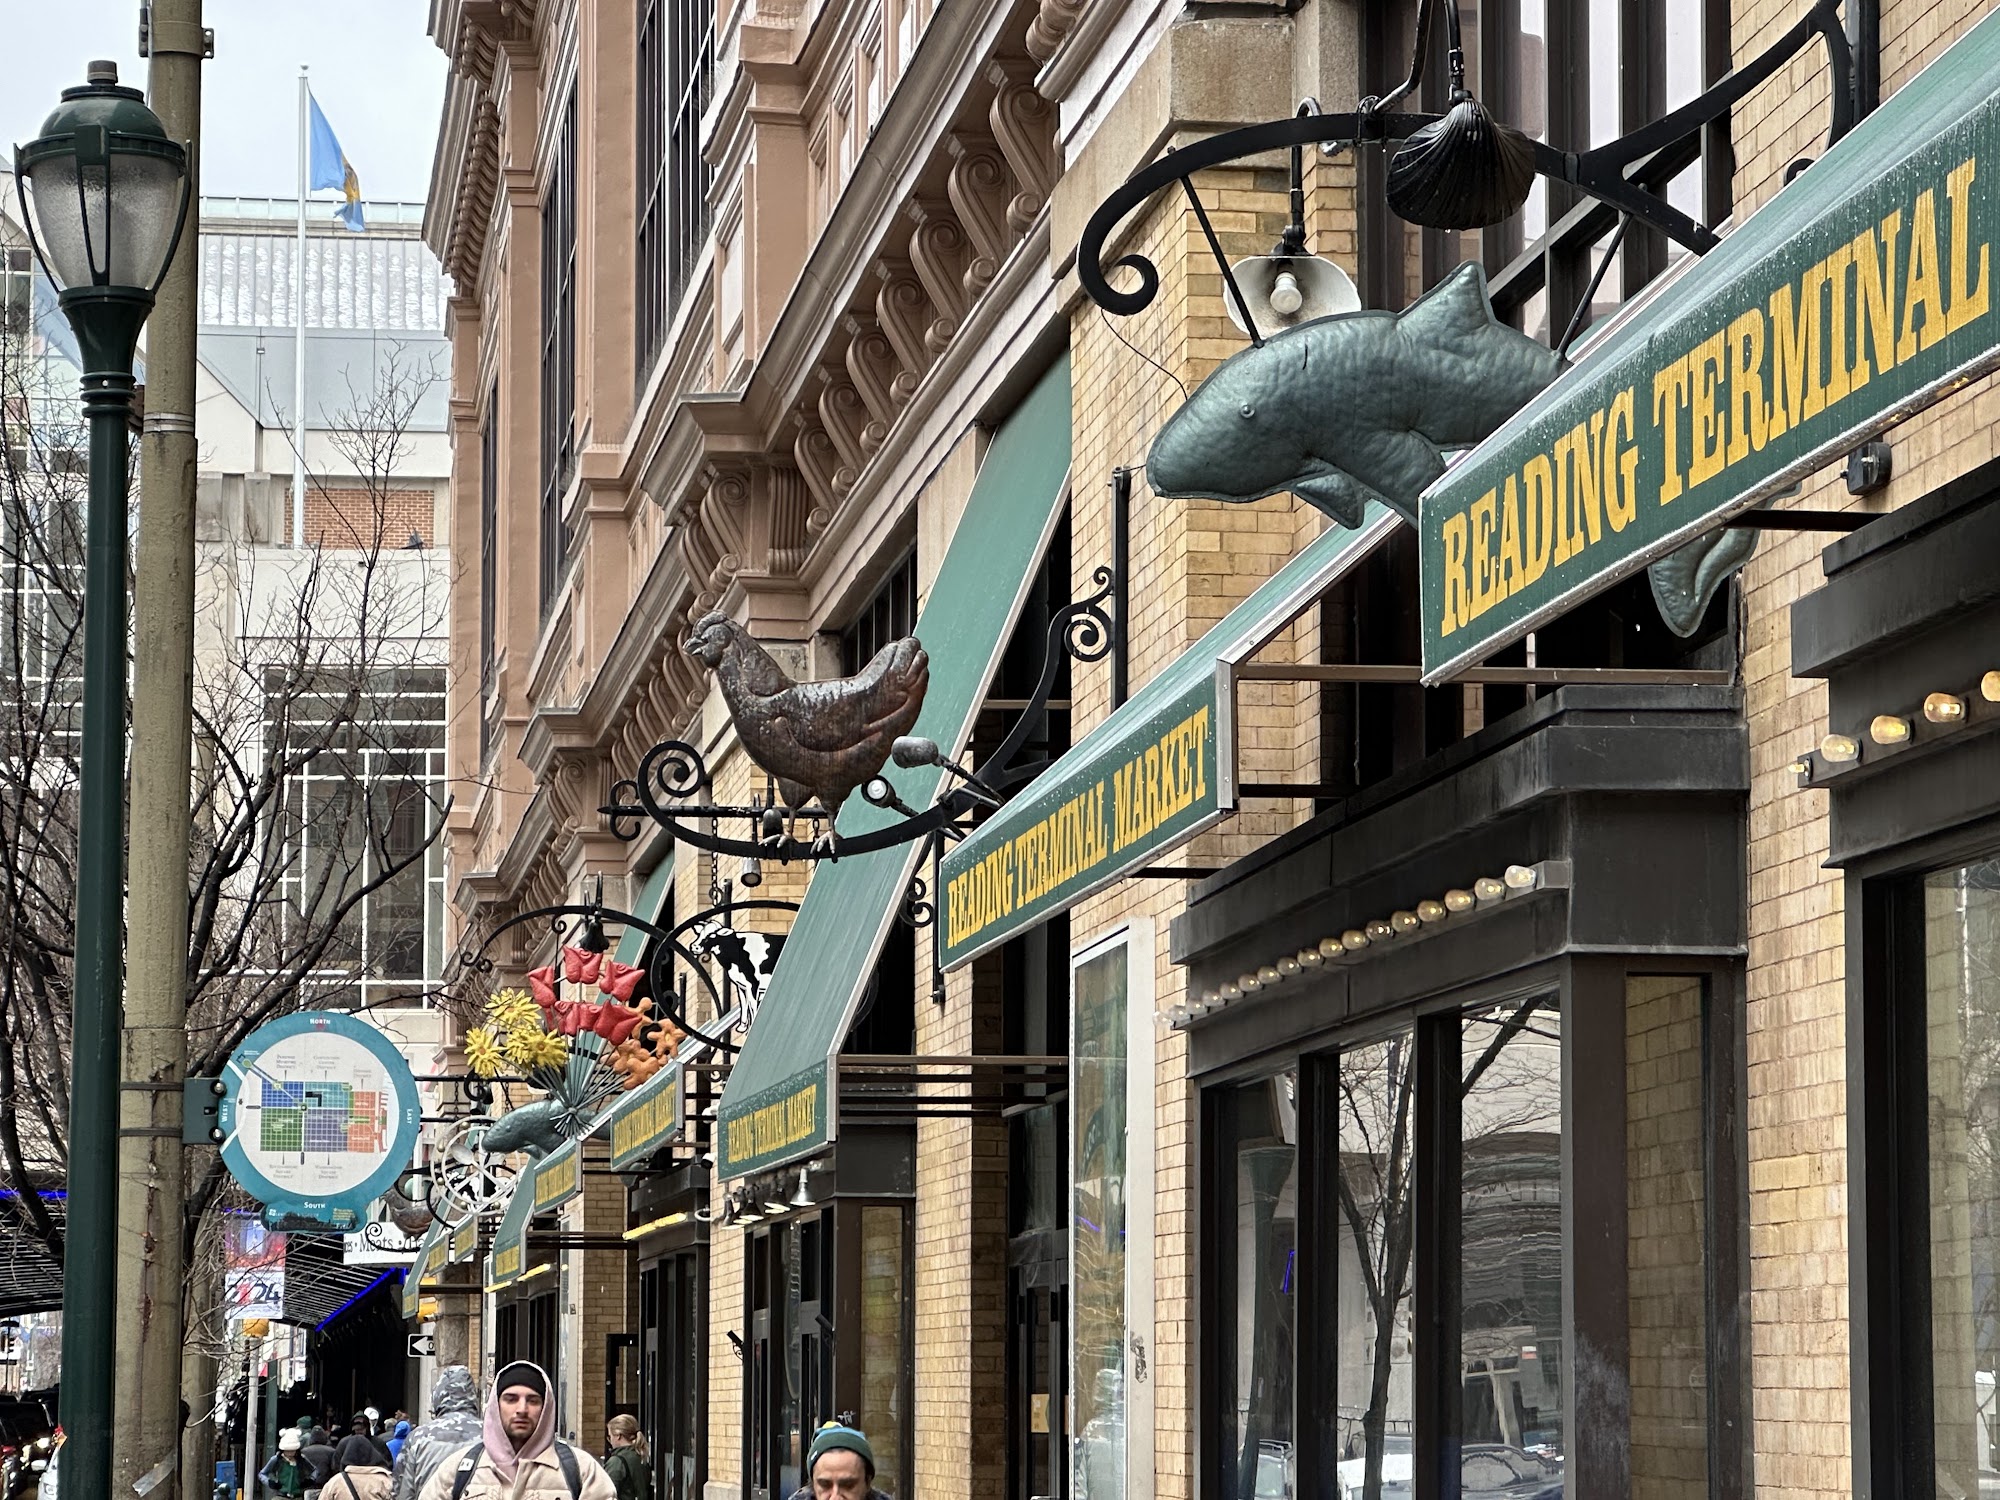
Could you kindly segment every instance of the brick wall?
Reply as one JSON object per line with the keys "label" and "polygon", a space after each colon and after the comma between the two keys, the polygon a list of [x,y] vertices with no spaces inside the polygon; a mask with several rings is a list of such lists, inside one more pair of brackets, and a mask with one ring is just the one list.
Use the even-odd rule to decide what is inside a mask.
{"label": "brick wall", "polygon": [[308,542],[325,547],[388,551],[404,547],[413,534],[421,538],[425,547],[436,546],[435,497],[430,488],[338,487],[307,486],[305,529]]}

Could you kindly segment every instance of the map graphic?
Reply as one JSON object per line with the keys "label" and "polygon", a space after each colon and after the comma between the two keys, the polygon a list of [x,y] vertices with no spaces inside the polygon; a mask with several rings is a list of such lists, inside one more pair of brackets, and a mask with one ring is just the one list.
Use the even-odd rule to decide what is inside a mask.
{"label": "map graphic", "polygon": [[409,1160],[420,1111],[407,1063],[382,1034],[345,1016],[309,1013],[269,1025],[246,1042],[226,1068],[225,1160],[238,1180],[263,1202],[319,1211],[322,1206],[364,1207]]}

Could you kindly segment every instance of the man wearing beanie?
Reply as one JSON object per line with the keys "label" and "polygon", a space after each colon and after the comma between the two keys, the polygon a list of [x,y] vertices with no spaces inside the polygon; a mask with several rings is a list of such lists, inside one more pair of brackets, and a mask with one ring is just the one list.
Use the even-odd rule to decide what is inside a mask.
{"label": "man wearing beanie", "polygon": [[816,1432],[808,1450],[806,1484],[791,1500],[888,1500],[874,1487],[875,1465],[871,1447],[865,1435],[859,1429],[829,1421]]}
{"label": "man wearing beanie", "polygon": [[439,1465],[422,1491],[421,1500],[529,1500],[535,1496],[554,1500],[617,1500],[614,1483],[590,1454],[554,1439],[555,1411],[548,1375],[536,1365],[518,1360],[500,1369],[489,1392],[480,1441]]}

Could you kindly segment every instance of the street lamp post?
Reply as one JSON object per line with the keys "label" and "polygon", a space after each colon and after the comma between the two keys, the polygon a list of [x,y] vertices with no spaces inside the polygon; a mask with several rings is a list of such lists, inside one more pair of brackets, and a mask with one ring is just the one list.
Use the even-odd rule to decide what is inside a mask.
{"label": "street lamp post", "polygon": [[128,426],[134,399],[133,362],[137,340],[179,238],[187,209],[187,162],[184,147],[171,141],[137,89],[118,86],[115,63],[92,62],[85,86],[68,88],[37,139],[14,152],[24,212],[41,263],[55,285],[83,356],[82,405],[90,429],[85,574],[83,693],[61,1385],[61,1417],[67,1438],[62,1487],[80,1497],[110,1494],[116,1282],[118,1082],[122,984]]}

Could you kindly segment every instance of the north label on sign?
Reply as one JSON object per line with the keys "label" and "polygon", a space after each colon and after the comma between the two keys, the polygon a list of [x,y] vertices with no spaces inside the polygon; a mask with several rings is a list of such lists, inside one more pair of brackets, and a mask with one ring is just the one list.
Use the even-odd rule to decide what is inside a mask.
{"label": "north label on sign", "polygon": [[1993,307],[1991,249],[2000,227],[2000,34],[1989,17],[1650,304],[1639,308],[1578,366],[1438,480],[1419,502],[1424,677],[1433,682],[1488,655],[1566,609],[1784,489],[1840,453],[2000,362],[2000,318]]}

